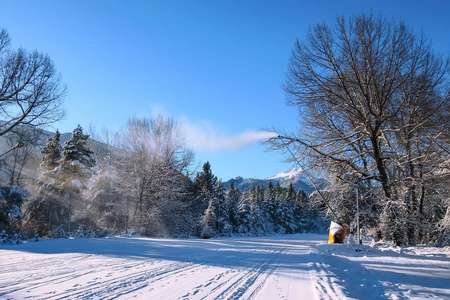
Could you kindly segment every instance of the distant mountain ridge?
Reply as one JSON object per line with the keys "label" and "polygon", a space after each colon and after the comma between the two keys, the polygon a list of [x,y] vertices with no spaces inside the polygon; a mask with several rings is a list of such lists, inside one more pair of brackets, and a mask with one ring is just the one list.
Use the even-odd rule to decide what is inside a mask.
{"label": "distant mountain ridge", "polygon": [[231,182],[233,182],[235,187],[240,189],[240,191],[249,190],[254,186],[261,185],[266,189],[271,181],[274,186],[279,183],[281,187],[286,188],[290,187],[291,182],[296,191],[300,189],[304,191],[309,195],[315,190],[313,184],[307,177],[303,170],[300,168],[293,168],[293,169],[286,171],[265,179],[256,179],[252,178],[246,179],[239,176],[224,182],[225,189],[229,189]]}

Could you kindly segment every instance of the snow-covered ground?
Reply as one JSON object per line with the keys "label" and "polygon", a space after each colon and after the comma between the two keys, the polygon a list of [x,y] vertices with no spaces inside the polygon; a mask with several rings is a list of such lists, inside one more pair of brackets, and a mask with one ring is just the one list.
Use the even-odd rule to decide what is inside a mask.
{"label": "snow-covered ground", "polygon": [[385,245],[326,244],[327,235],[300,234],[295,235],[243,238],[216,238],[208,240],[192,239],[174,239],[131,237],[117,237],[98,239],[43,240],[19,245],[0,247],[0,299],[157,299],[365,299],[450,299],[450,250],[428,247],[411,247],[401,248]]}

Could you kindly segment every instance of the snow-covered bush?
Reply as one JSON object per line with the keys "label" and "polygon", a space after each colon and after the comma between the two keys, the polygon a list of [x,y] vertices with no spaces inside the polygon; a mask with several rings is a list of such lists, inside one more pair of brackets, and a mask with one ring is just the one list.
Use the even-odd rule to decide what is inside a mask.
{"label": "snow-covered bush", "polygon": [[2,186],[0,189],[0,229],[4,229],[8,230],[12,228],[15,222],[22,219],[22,211],[21,213],[22,206],[26,200],[26,198],[29,194],[29,192],[17,186]]}
{"label": "snow-covered bush", "polygon": [[4,230],[3,229],[0,233],[0,244],[6,244],[10,245],[19,244],[23,243],[24,240],[27,240],[27,237],[19,233],[9,234]]}
{"label": "snow-covered bush", "polygon": [[77,238],[90,238],[95,236],[95,234],[92,229],[89,228],[89,227],[82,225],[80,225],[76,227],[76,229],[72,232],[71,236]]}

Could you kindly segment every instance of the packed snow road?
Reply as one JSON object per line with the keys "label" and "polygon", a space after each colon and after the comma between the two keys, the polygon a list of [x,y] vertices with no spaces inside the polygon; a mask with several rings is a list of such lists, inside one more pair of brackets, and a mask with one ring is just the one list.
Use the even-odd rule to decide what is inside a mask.
{"label": "packed snow road", "polygon": [[450,265],[448,251],[432,248],[411,248],[407,251],[392,247],[379,248],[356,245],[326,245],[326,235],[304,234],[255,238],[220,238],[207,240],[191,239],[159,239],[136,237],[120,237],[97,239],[44,240],[13,246],[0,246],[0,299],[170,299],[369,299],[450,298]]}

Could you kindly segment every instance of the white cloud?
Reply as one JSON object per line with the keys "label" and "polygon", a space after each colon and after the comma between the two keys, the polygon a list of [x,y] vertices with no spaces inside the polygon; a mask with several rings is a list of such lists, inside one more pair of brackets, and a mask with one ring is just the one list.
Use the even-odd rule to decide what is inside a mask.
{"label": "white cloud", "polygon": [[257,141],[272,138],[278,135],[272,132],[262,131],[247,130],[242,133],[235,135],[230,135],[216,128],[208,122],[198,123],[194,123],[185,118],[180,124],[182,134],[186,140],[187,146],[195,150],[208,150],[214,152],[219,152],[225,150],[237,150],[245,148]]}

